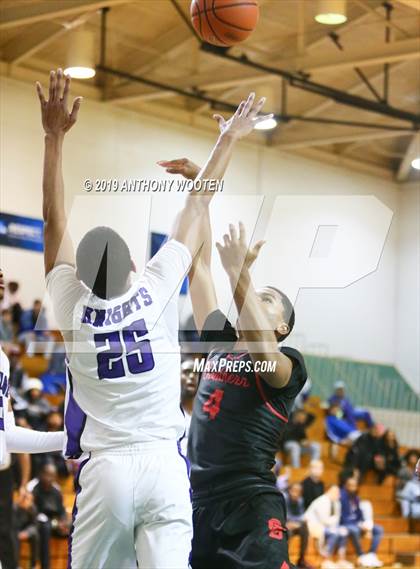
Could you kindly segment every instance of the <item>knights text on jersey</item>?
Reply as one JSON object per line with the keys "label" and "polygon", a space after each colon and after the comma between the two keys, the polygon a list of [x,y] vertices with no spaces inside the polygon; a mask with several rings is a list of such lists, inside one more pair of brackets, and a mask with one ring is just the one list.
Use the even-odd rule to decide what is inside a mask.
{"label": "knights text on jersey", "polygon": [[78,281],[73,267],[60,264],[47,275],[47,284],[57,319],[65,337],[68,362],[68,386],[66,394],[65,428],[67,435],[66,456],[79,457],[82,453],[124,445],[166,439],[178,440],[184,432],[184,421],[180,406],[180,353],[178,341],[178,298],[180,287],[192,261],[188,248],[173,239],[163,246],[147,265],[143,274],[135,280],[128,291],[120,297],[108,300],[96,297]]}
{"label": "knights text on jersey", "polygon": [[[209,345],[217,344],[207,357],[205,368],[202,372],[194,406],[188,445],[188,456],[191,463],[191,482],[194,500],[216,493],[229,485],[237,489],[247,479],[251,485],[259,483],[273,485],[272,469],[279,439],[286,424],[295,398],[305,383],[307,375],[302,355],[295,349],[282,347],[281,352],[291,359],[293,364],[292,374],[287,386],[279,389],[271,387],[264,379],[252,370],[252,360],[247,352],[233,353],[233,347],[237,338],[235,330],[220,311],[214,311],[207,319],[201,339]],[[223,371],[218,363],[222,360],[236,362],[230,369],[242,369],[242,372]]]}
{"label": "knights text on jersey", "polygon": [[10,369],[9,360],[0,346],[0,467],[7,464],[9,461],[9,456],[6,447],[6,440],[5,425],[9,402],[9,377]]}

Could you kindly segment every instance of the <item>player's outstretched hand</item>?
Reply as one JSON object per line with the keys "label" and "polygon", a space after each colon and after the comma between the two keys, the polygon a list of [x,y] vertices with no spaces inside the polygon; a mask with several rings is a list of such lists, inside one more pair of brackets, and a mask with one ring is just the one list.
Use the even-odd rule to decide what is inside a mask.
{"label": "player's outstretched hand", "polygon": [[273,118],[273,114],[261,115],[259,114],[266,100],[265,96],[255,103],[255,93],[251,92],[247,99],[241,102],[233,116],[227,121],[219,114],[212,115],[218,122],[221,134],[228,133],[238,139],[242,138],[252,132],[257,124],[266,120]]}
{"label": "player's outstretched hand", "polygon": [[180,174],[185,178],[194,180],[198,175],[201,169],[201,168],[187,158],[181,158],[168,161],[158,161],[157,164],[166,169],[166,172],[170,174]]}
{"label": "player's outstretched hand", "polygon": [[222,264],[229,276],[238,277],[243,269],[249,269],[256,259],[261,249],[265,242],[261,241],[257,242],[252,248],[248,248],[244,224],[240,221],[239,226],[239,235],[233,223],[229,225],[229,234],[223,235],[224,245],[216,242],[216,246],[219,252]]}
{"label": "player's outstretched hand", "polygon": [[50,71],[49,93],[47,101],[45,98],[41,84],[37,81],[36,87],[41,106],[42,124],[46,134],[55,135],[63,135],[75,124],[82,99],[82,97],[78,97],[74,99],[71,111],[68,110],[68,99],[71,80],[69,76],[64,76],[63,71],[59,69],[56,71]]}

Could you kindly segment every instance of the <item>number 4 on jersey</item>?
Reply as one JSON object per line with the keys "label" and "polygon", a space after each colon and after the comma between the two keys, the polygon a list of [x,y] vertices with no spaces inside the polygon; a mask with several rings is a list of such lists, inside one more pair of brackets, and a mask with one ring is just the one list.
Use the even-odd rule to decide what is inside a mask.
{"label": "number 4 on jersey", "polygon": [[220,389],[216,389],[209,397],[202,407],[203,412],[209,414],[210,419],[213,420],[215,419],[220,410],[220,405],[224,395],[224,391]]}

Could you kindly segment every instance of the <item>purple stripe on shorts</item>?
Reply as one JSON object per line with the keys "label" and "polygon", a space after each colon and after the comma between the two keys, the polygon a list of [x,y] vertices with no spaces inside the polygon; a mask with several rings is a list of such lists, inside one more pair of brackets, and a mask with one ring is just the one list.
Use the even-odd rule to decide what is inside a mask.
{"label": "purple stripe on shorts", "polygon": [[66,457],[76,459],[80,457],[83,453],[83,449],[81,447],[81,438],[85,425],[87,417],[75,400],[73,394],[73,386],[72,377],[70,372],[67,368],[69,394],[65,414],[65,424],[67,436]]}
{"label": "purple stripe on shorts", "polygon": [[79,467],[75,482],[76,493],[72,513],[72,524],[68,540],[68,558],[67,569],[72,569],[72,552],[73,538],[74,528],[78,511],[77,503],[77,499],[80,495],[82,489],[80,483],[80,478],[81,472],[83,468],[91,458],[89,454],[89,457],[82,462]]}

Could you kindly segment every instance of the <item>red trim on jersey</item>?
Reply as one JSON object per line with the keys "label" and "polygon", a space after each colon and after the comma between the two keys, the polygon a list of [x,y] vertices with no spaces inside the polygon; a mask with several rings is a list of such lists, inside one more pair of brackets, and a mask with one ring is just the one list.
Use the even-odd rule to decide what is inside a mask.
{"label": "red trim on jersey", "polygon": [[287,423],[288,419],[281,414],[270,404],[264,391],[263,385],[262,385],[260,376],[256,373],[255,373],[257,389],[258,389],[259,393],[265,404],[270,411],[272,413],[283,421]]}
{"label": "red trim on jersey", "polygon": [[248,355],[248,352],[246,351],[242,352],[236,353],[229,353],[226,355],[226,359],[235,359],[243,357],[244,355]]}

